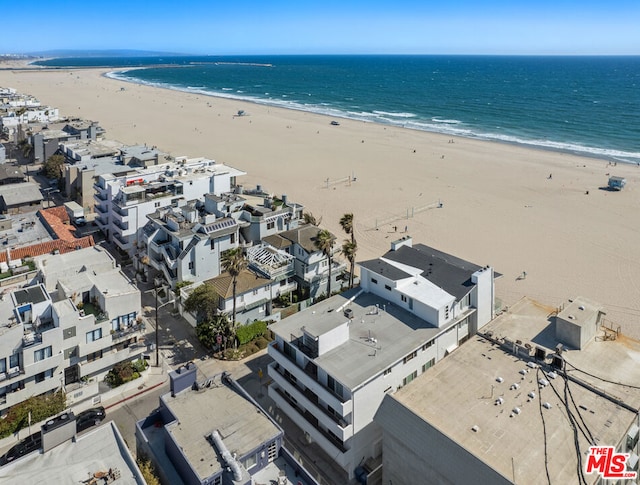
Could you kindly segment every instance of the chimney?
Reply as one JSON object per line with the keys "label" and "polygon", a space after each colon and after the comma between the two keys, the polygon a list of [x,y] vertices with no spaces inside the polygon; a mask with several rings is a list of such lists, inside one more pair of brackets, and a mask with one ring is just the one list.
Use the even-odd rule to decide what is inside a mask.
{"label": "chimney", "polygon": [[411,236],[405,236],[397,240],[391,242],[391,250],[394,251],[398,250],[400,247],[405,246],[412,247],[412,240]]}
{"label": "chimney", "polygon": [[286,194],[282,194],[282,199],[283,205],[285,205],[286,206],[288,201],[287,200],[287,196]]}

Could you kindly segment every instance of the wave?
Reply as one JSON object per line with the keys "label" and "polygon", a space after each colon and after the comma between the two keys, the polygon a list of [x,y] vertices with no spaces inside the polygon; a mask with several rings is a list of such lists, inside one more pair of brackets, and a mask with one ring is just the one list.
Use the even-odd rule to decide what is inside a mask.
{"label": "wave", "polygon": [[578,143],[529,138],[501,133],[488,132],[466,125],[462,120],[435,118],[419,119],[417,114],[389,112],[379,110],[367,111],[355,111],[343,109],[327,103],[307,104],[287,99],[287,95],[282,95],[282,98],[266,98],[246,94],[242,91],[232,92],[233,88],[222,88],[221,92],[199,87],[175,85],[167,83],[146,81],[127,75],[127,71],[114,71],[105,74],[105,76],[122,81],[168,89],[236,100],[264,105],[309,112],[335,118],[352,119],[357,121],[378,123],[410,129],[463,137],[522,145],[529,147],[559,151],[624,163],[640,164],[640,152],[634,152],[583,145]]}
{"label": "wave", "polygon": [[416,114],[412,113],[406,113],[388,112],[384,111],[374,110],[373,113],[384,117],[410,118],[413,118],[417,116]]}

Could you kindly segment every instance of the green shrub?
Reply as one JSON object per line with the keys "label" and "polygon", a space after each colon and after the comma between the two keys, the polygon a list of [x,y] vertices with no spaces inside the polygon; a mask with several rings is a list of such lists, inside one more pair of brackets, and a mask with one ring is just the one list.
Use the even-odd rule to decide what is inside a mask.
{"label": "green shrub", "polygon": [[268,340],[262,336],[255,340],[255,345],[261,350],[267,347],[268,345]]}
{"label": "green shrub", "polygon": [[240,344],[245,344],[253,340],[258,337],[264,335],[267,330],[267,326],[266,322],[260,321],[256,321],[250,324],[244,325],[239,327],[236,332],[236,336]]}
{"label": "green shrub", "polygon": [[31,412],[31,422],[36,423],[44,420],[49,417],[53,416],[62,412],[66,407],[66,395],[61,391],[32,397],[10,408],[7,413],[4,419],[0,420],[0,438],[6,437],[29,425],[29,412]]}
{"label": "green shrub", "polygon": [[113,369],[109,371],[105,378],[105,382],[112,387],[117,387],[127,382],[131,381],[140,377],[140,373],[146,368],[146,362],[142,359],[132,362],[121,362],[115,365]]}

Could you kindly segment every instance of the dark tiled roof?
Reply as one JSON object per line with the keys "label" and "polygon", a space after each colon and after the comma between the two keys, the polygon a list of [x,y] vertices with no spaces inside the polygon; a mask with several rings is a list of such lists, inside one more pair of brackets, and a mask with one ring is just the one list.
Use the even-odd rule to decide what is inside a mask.
{"label": "dark tiled roof", "polygon": [[464,297],[474,285],[471,281],[471,275],[483,267],[472,263],[422,244],[417,244],[412,247],[403,246],[396,250],[387,252],[383,257],[396,262],[418,268],[422,270],[421,276],[427,279],[458,299]]}
{"label": "dark tiled roof", "polygon": [[318,233],[321,229],[319,227],[308,224],[298,227],[298,228],[280,233],[281,236],[299,245],[309,253],[313,253],[320,250],[315,245],[315,239]]}
{"label": "dark tiled roof", "polygon": [[274,234],[263,238],[262,240],[268,244],[278,249],[283,249],[287,247],[291,246],[292,242],[288,239],[285,238],[278,234]]}
{"label": "dark tiled roof", "polygon": [[380,259],[376,259],[374,260],[370,260],[358,263],[363,267],[394,281],[406,278],[411,276],[409,274]]}

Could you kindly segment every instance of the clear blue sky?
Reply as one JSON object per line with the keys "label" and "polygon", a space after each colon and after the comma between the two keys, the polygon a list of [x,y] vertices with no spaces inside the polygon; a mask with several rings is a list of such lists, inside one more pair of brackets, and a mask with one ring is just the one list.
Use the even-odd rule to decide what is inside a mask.
{"label": "clear blue sky", "polygon": [[27,2],[9,1],[0,3],[1,31],[0,52],[27,52],[54,49],[137,49],[199,54],[322,54],[377,53],[442,54],[640,54],[640,0],[325,0],[321,1],[253,0],[199,0],[169,1],[110,0],[81,2],[66,0],[31,0]]}

